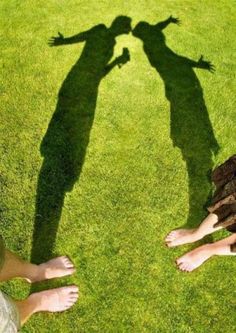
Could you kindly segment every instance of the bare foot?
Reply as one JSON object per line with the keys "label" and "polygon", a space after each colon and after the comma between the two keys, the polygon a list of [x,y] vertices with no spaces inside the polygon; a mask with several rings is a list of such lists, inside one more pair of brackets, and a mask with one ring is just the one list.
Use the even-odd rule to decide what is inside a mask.
{"label": "bare foot", "polygon": [[43,280],[62,277],[67,276],[72,274],[76,271],[73,264],[66,255],[49,260],[48,262],[38,265],[36,274],[29,279],[26,280],[31,283],[38,282]]}
{"label": "bare foot", "polygon": [[190,272],[192,271],[201,265],[214,254],[211,250],[211,245],[209,244],[205,244],[189,252],[178,259],[176,261],[177,264],[179,269],[183,271]]}
{"label": "bare foot", "polygon": [[185,244],[194,242],[200,239],[196,232],[197,229],[178,229],[170,232],[165,239],[166,245],[169,247],[173,247]]}
{"label": "bare foot", "polygon": [[64,311],[68,309],[75,304],[78,298],[78,287],[74,285],[70,286],[54,289],[48,290],[32,294],[27,300],[28,305],[32,308],[34,313],[39,312],[60,312]]}

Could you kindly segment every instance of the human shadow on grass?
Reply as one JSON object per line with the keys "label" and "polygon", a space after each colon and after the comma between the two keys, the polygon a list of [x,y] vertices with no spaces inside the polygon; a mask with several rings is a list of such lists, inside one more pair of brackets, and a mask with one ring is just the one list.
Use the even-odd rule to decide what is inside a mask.
{"label": "human shadow on grass", "polygon": [[86,31],[65,39],[61,33],[58,37],[53,37],[49,42],[49,46],[57,46],[85,42],[81,56],[72,68],[63,82],[58,94],[58,98],[56,109],[50,122],[46,133],[42,141],[40,150],[44,158],[38,179],[35,217],[31,257],[32,263],[39,263],[51,258],[64,201],[65,194],[73,189],[75,182],[79,179],[85,159],[86,151],[89,142],[90,132],[93,124],[99,85],[102,79],[116,66],[120,67],[124,64],[129,61],[129,53],[128,49],[124,48],[123,53],[112,61],[112,59],[116,42],[115,38],[122,34],[128,34],[131,30],[131,18],[123,16],[117,16],[109,29],[104,24],[100,24]]}
{"label": "human shadow on grass", "polygon": [[215,137],[209,117],[203,94],[203,90],[196,74],[193,68],[200,68],[213,72],[214,68],[211,63],[203,60],[203,56],[197,61],[192,60],[178,54],[173,51],[166,45],[165,36],[163,31],[170,23],[179,24],[179,20],[171,16],[166,20],[153,25],[146,22],[139,22],[133,30],[133,35],[142,40],[144,50],[152,67],[156,69],[163,81],[165,86],[165,94],[170,103],[171,138],[174,146],[178,147],[181,151],[183,159],[186,163],[188,178],[189,202],[189,211],[187,223],[188,226],[193,226],[202,215],[203,206],[208,200],[211,193],[211,185],[209,177],[209,172],[213,166],[213,155],[218,152],[219,146]]}

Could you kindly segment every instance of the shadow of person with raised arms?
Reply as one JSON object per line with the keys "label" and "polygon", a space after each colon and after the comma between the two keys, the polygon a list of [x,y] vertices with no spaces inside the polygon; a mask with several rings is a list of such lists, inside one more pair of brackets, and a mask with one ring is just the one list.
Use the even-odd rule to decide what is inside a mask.
{"label": "shadow of person with raised arms", "polygon": [[131,18],[124,16],[118,16],[113,22],[109,29],[103,23],[95,26],[89,30],[65,39],[61,33],[58,37],[53,37],[49,42],[49,46],[57,46],[85,42],[81,56],[72,68],[63,82],[59,92],[57,106],[41,144],[41,153],[44,158],[38,180],[35,219],[33,235],[33,242],[31,256],[32,262],[38,263],[50,258],[52,254],[59,222],[66,192],[71,191],[75,182],[79,179],[82,169],[89,140],[90,132],[93,124],[99,85],[101,81],[116,65],[121,66],[129,61],[129,51],[124,47],[123,54],[111,61],[113,55],[116,42],[115,38],[122,34],[128,34],[131,30]]}
{"label": "shadow of person with raised arms", "polygon": [[219,149],[208,114],[204,99],[202,87],[193,69],[200,68],[212,71],[215,69],[210,62],[204,61],[202,55],[198,61],[194,61],[185,57],[179,55],[174,52],[166,45],[165,38],[163,31],[170,23],[179,24],[179,20],[171,16],[166,20],[153,25],[146,22],[139,22],[133,30],[133,35],[143,41],[143,47],[151,65],[155,68],[160,75],[164,83],[166,96],[170,103],[171,137],[174,146],[176,146],[180,149],[187,168],[189,187],[189,212],[187,224],[190,225],[194,224],[201,214],[202,208],[208,198],[211,191],[211,186],[207,174],[212,168],[213,164],[212,157]]}

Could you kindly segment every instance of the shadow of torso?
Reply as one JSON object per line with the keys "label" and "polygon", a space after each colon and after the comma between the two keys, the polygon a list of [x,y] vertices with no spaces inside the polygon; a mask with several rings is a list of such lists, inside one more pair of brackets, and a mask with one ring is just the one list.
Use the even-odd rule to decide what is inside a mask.
{"label": "shadow of torso", "polygon": [[70,191],[78,178],[84,161],[85,153],[89,140],[90,132],[93,124],[99,85],[104,75],[104,69],[113,55],[115,40],[106,27],[101,24],[91,29],[87,38],[85,46],[79,59],[72,68],[61,86],[58,96],[58,100],[55,112],[50,123],[46,134],[41,145],[41,152],[45,159],[54,159],[60,166],[60,170],[58,170],[58,176],[63,175],[64,181],[63,191]]}
{"label": "shadow of torso", "polygon": [[[161,77],[164,83],[166,96],[170,103],[171,131],[171,137],[174,145],[186,151],[186,154],[191,154],[186,150],[203,145],[208,152],[217,149],[218,145],[215,139],[208,113],[204,100],[202,88],[198,79],[193,69],[194,61],[174,53],[165,43],[165,38],[163,32],[154,26],[143,23],[144,35],[143,33],[144,50],[151,64],[157,71]],[[191,136],[191,143],[189,139]]]}

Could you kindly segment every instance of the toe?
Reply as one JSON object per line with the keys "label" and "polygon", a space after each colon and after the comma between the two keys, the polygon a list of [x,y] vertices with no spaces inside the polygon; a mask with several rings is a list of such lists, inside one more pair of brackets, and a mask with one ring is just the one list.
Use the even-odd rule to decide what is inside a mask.
{"label": "toe", "polygon": [[70,300],[75,300],[75,301],[79,298],[79,294],[77,293],[71,293],[70,296]]}
{"label": "toe", "polygon": [[70,302],[76,303],[75,302],[77,301],[78,297],[78,295],[75,297],[70,297]]}
{"label": "toe", "polygon": [[66,259],[67,261],[67,256],[62,256],[57,258],[55,258],[61,261],[63,263],[65,263]]}
{"label": "toe", "polygon": [[173,231],[166,236],[166,240],[171,240],[175,238],[176,234],[177,233]]}
{"label": "toe", "polygon": [[169,242],[169,247],[174,247],[175,245],[175,241],[173,240]]}
{"label": "toe", "polygon": [[68,271],[68,275],[71,275],[75,273],[76,271],[76,269],[74,268],[70,268],[66,271]]}
{"label": "toe", "polygon": [[178,267],[179,269],[183,271],[184,270],[184,266],[186,266],[182,263],[180,263]]}
{"label": "toe", "polygon": [[168,247],[170,247],[171,248],[176,246],[176,244],[175,240],[170,241],[168,243]]}
{"label": "toe", "polygon": [[176,260],[177,265],[178,265],[184,262],[184,257],[183,256],[179,258]]}
{"label": "toe", "polygon": [[69,268],[74,267],[74,265],[70,259],[66,256],[63,257],[63,262],[66,267]]}
{"label": "toe", "polygon": [[176,240],[171,240],[173,241],[169,241],[168,243],[165,244],[170,248],[172,248],[177,246],[176,242],[174,241]]}
{"label": "toe", "polygon": [[188,272],[188,265],[185,263],[183,263],[179,265],[179,269],[184,272]]}
{"label": "toe", "polygon": [[71,293],[72,292],[73,294],[73,292],[78,293],[79,289],[76,285],[72,285],[68,287]]}
{"label": "toe", "polygon": [[63,263],[65,263],[65,264],[71,261],[69,259],[67,256],[63,256],[62,259]]}
{"label": "toe", "polygon": [[63,311],[65,311],[69,309],[69,307],[70,309],[72,305],[68,304],[65,305],[67,306],[65,306]]}
{"label": "toe", "polygon": [[68,260],[65,262],[67,268],[73,268],[74,266],[72,262]]}
{"label": "toe", "polygon": [[70,298],[70,302],[73,303],[74,303],[78,300],[78,296],[76,297]]}
{"label": "toe", "polygon": [[187,270],[188,272],[192,272],[194,269],[193,265],[189,264],[187,266]]}
{"label": "toe", "polygon": [[165,239],[167,241],[171,239],[172,238],[171,234],[168,234]]}
{"label": "toe", "polygon": [[188,271],[188,264],[184,263],[183,262],[182,269],[184,271]]}

